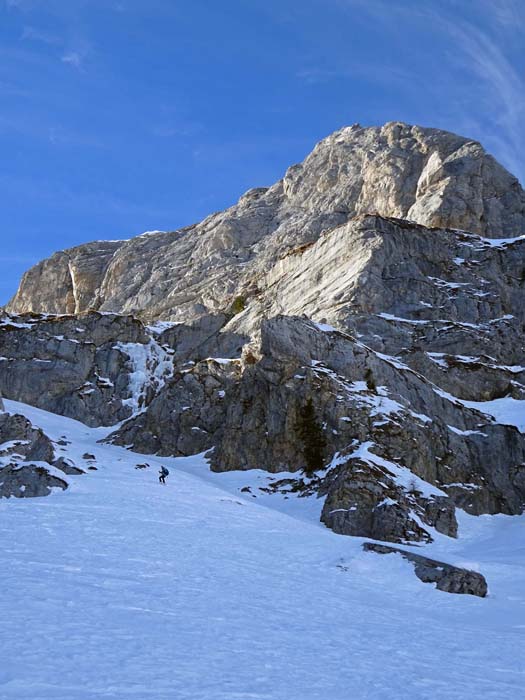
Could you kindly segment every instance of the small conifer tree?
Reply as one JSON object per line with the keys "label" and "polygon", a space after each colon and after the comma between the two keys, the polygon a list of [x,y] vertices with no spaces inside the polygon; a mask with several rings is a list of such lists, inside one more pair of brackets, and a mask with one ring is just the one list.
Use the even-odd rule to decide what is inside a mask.
{"label": "small conifer tree", "polygon": [[369,367],[365,373],[365,379],[367,386],[368,390],[375,393],[377,388],[376,385],[373,375],[372,371]]}
{"label": "small conifer tree", "polygon": [[324,462],[324,453],[326,446],[326,441],[322,427],[317,418],[315,408],[310,397],[305,404],[299,410],[298,415],[296,429],[298,435],[302,443],[302,450],[305,463],[304,471],[307,476],[311,476],[316,471],[323,468]]}

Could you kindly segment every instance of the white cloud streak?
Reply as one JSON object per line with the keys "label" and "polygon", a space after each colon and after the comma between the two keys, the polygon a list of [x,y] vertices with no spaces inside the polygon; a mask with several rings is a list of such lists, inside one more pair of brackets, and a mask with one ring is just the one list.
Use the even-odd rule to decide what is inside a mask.
{"label": "white cloud streak", "polygon": [[518,175],[525,176],[525,76],[517,70],[505,54],[502,43],[494,39],[481,30],[471,25],[455,25],[451,30],[457,38],[460,49],[459,56],[466,69],[476,76],[479,82],[477,86],[473,86],[473,91],[484,103],[483,108],[492,113],[494,122],[502,128],[502,135],[496,138],[505,160]]}
{"label": "white cloud streak", "polygon": [[21,38],[25,40],[35,41],[50,45],[55,45],[61,43],[61,39],[58,37],[45,31],[43,31],[35,27],[31,26],[24,26],[22,33]]}
{"label": "white cloud streak", "polygon": [[61,61],[66,64],[70,65],[77,69],[82,68],[83,58],[79,52],[75,51],[70,51],[61,56]]}
{"label": "white cloud streak", "polygon": [[[444,84],[430,76],[426,83],[419,82],[416,70],[413,81],[437,102],[447,103],[447,118],[452,129],[456,123],[468,125],[472,131],[468,135],[480,140],[515,174],[525,183],[525,61],[523,49],[525,45],[525,2],[521,0],[477,0],[473,2],[452,0],[430,3],[423,0],[409,0],[392,2],[388,0],[336,0],[338,6],[350,11],[368,15],[387,30],[401,26],[406,37],[415,32],[430,39],[437,34],[445,46],[447,42],[452,46],[445,58],[449,64],[445,70],[454,78]],[[522,69],[517,67],[516,56],[522,56]],[[454,102],[458,103],[454,111],[449,106]]]}

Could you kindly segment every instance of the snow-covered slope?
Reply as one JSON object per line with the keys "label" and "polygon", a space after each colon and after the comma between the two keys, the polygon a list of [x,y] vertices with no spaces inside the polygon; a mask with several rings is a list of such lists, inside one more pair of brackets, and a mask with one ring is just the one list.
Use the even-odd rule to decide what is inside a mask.
{"label": "snow-covered slope", "polygon": [[[459,512],[462,539],[441,538],[418,551],[450,562],[482,570],[490,584],[488,598],[448,595],[418,581],[408,563],[393,555],[381,556],[361,551],[362,539],[337,536],[318,522],[322,500],[269,495],[257,489],[276,477],[259,471],[211,474],[203,457],[173,458],[142,457],[115,446],[96,444],[108,429],[91,429],[73,420],[7,401],[7,410],[24,414],[54,440],[66,437],[63,453],[80,465],[84,452],[95,454],[98,470],[70,479],[70,489],[42,499],[3,499],[0,503],[2,555],[0,609],[0,699],[5,700],[248,700],[342,700],[366,698],[493,698],[497,700],[522,698],[525,681],[525,516],[472,516]],[[161,462],[171,469],[166,486],[159,485],[156,473]]]}

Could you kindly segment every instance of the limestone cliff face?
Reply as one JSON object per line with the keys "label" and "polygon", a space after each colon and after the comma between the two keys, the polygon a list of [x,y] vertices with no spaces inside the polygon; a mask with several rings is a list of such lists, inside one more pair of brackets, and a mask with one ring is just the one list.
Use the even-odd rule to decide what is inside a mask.
{"label": "limestone cliff face", "polygon": [[211,216],[194,226],[174,232],[146,234],[124,242],[92,243],[59,253],[31,269],[24,277],[17,294],[7,307],[9,312],[78,313],[92,308],[108,311],[137,314],[146,319],[192,320],[208,313],[224,312],[234,298],[257,290],[256,281],[286,254],[316,241],[322,233],[363,214],[372,213],[414,221],[425,226],[462,229],[494,238],[514,236],[525,232],[525,193],[517,181],[475,142],[448,132],[393,122],[381,127],[362,128],[358,125],[342,129],[320,142],[302,164],[292,166],[281,181],[269,188],[250,190],[232,208]]}
{"label": "limestone cliff face", "polygon": [[59,252],[39,263],[25,273],[16,296],[10,305],[21,313],[37,311],[53,314],[71,314],[78,313],[98,304],[97,293],[113,255],[123,243],[97,241]]}

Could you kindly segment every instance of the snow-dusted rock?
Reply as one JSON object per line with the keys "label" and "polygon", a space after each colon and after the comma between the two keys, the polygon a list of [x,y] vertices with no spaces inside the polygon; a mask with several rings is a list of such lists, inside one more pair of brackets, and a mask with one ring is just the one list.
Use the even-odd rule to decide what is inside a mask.
{"label": "snow-dusted rock", "polygon": [[53,488],[67,489],[68,482],[64,474],[79,474],[84,473],[75,466],[71,460],[67,460],[62,457],[56,458],[53,442],[40,428],[34,427],[28,419],[22,415],[3,412],[0,415],[0,498],[18,497],[23,498],[45,496],[49,495]]}
{"label": "snow-dusted rock", "polygon": [[485,597],[488,591],[487,582],[481,573],[455,566],[394,547],[367,542],[363,544],[363,550],[382,554],[396,553],[413,564],[416,576],[422,581],[428,583],[435,583],[437,589],[446,592],[460,594],[468,594],[480,597]]}
{"label": "snow-dusted rock", "polygon": [[128,316],[108,315],[95,312],[76,316],[57,317],[51,316],[7,316],[0,320],[0,389],[6,398],[24,402],[80,420],[91,426],[110,425],[124,419],[147,404],[171,370],[171,354],[160,345],[155,335],[148,332],[141,322]]}
{"label": "snow-dusted rock", "polygon": [[127,446],[140,453],[183,456],[202,452],[217,445],[223,430],[227,396],[240,378],[241,370],[239,361],[220,358],[209,358],[197,363],[191,362],[178,366],[173,377],[153,400],[146,410],[128,421],[109,438],[110,442]]}
{"label": "snow-dusted rock", "polygon": [[210,454],[211,469],[218,471],[261,468],[271,472],[301,470],[305,465],[302,439],[297,427],[300,410],[311,398],[326,442],[325,463],[330,468],[319,491],[326,499],[322,520],[336,531],[396,541],[431,540],[433,529],[455,537],[456,526],[453,503],[472,513],[495,512],[520,513],[525,499],[525,440],[516,428],[493,423],[491,418],[449,396],[406,366],[371,349],[346,334],[324,328],[308,320],[281,316],[263,322],[259,355],[246,362],[248,353],[241,360],[210,359],[194,364],[182,364],[145,411],[125,423],[110,440],[148,454],[185,455],[215,448]]}
{"label": "snow-dusted rock", "polygon": [[8,465],[0,469],[0,498],[27,498],[47,496],[52,493],[52,489],[57,488],[64,490],[67,488],[67,481],[56,473],[49,465],[43,464],[22,463],[18,465]]}
{"label": "snow-dusted rock", "polygon": [[[246,336],[258,337],[261,318],[279,315],[302,315],[349,332],[377,351],[392,356],[427,376],[444,389],[468,400],[487,400],[511,392],[518,399],[522,391],[524,349],[525,299],[522,283],[525,252],[525,238],[518,238],[494,245],[487,239],[453,230],[433,230],[403,221],[365,215],[326,233],[308,248],[286,256],[259,281],[260,293],[250,301],[245,311],[232,319],[225,329]],[[446,354],[451,356],[445,373],[438,359]]]}
{"label": "snow-dusted rock", "polygon": [[27,461],[52,462],[54,458],[54,451],[52,443],[42,430],[33,426],[28,419],[21,415],[0,412],[0,458],[4,462],[14,457]]}
{"label": "snow-dusted rock", "polygon": [[284,468],[298,469],[304,465],[295,427],[298,409],[308,398],[312,398],[329,447],[327,460],[336,452],[344,452],[353,441],[374,443],[376,454],[408,469],[422,479],[441,488],[469,512],[521,512],[525,491],[525,441],[516,428],[493,424],[491,419],[446,395],[418,374],[339,332],[325,332],[306,320],[278,317],[262,324],[262,360],[246,368],[242,380],[230,393],[221,441],[211,459],[215,470],[262,467],[275,472]]}
{"label": "snow-dusted rock", "polygon": [[399,479],[400,470],[398,465],[387,461],[367,451],[357,450],[354,456],[338,464],[333,477],[329,474],[324,489],[327,493],[320,519],[331,529],[339,534],[370,537],[393,542],[432,541],[432,530],[454,537],[458,534],[454,503],[445,493],[416,477],[405,473],[405,479]]}

